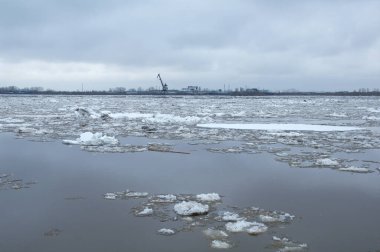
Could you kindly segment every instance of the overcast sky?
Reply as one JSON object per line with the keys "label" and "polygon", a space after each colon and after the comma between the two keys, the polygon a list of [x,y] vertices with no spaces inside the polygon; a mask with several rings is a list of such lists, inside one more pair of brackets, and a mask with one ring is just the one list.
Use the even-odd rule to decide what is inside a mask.
{"label": "overcast sky", "polygon": [[16,85],[20,87],[37,86],[59,90],[80,90],[82,82],[86,89],[107,89],[118,86],[129,88],[157,86],[160,82],[155,78],[159,72],[170,88],[180,88],[190,85],[199,85],[204,88],[243,87],[254,87],[273,90],[297,89],[302,90],[351,90],[361,88],[380,88],[380,0],[257,0],[145,0],[141,1],[113,0],[0,0],[0,86]]}

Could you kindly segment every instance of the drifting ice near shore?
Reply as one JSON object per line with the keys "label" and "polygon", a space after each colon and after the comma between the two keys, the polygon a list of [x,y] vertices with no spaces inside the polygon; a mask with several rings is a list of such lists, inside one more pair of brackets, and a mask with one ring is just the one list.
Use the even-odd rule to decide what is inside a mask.
{"label": "drifting ice near shore", "polygon": [[163,228],[157,231],[157,232],[162,235],[171,235],[175,234],[175,231],[171,229],[165,228]]}
{"label": "drifting ice near shore", "polygon": [[317,165],[322,166],[336,166],[340,164],[335,160],[332,160],[328,158],[323,158],[325,159],[318,159],[316,162]]}
{"label": "drifting ice near shore", "polygon": [[209,206],[193,201],[181,201],[183,202],[174,205],[174,209],[177,214],[182,215],[189,216],[194,215],[198,215],[207,214],[207,213],[209,210]]}
{"label": "drifting ice near shore", "polygon": [[147,207],[145,208],[141,211],[136,213],[137,216],[143,216],[152,215],[153,213],[153,209]]}
{"label": "drifting ice near shore", "polygon": [[226,225],[225,226],[227,231],[234,232],[246,232],[254,235],[262,233],[267,231],[268,227],[265,224],[256,222],[250,222],[243,220],[235,222],[233,222],[226,223]]}
{"label": "drifting ice near shore", "polygon": [[208,193],[206,194],[199,194],[195,197],[199,200],[202,201],[206,201],[210,202],[214,201],[218,201],[222,198],[220,198],[219,194],[215,193]]}
{"label": "drifting ice near shore", "polygon": [[225,124],[211,123],[209,124],[197,124],[197,127],[206,128],[232,129],[251,130],[279,131],[318,131],[322,132],[327,131],[344,131],[361,130],[357,127],[339,126],[318,125],[300,124]]}
{"label": "drifting ice near shore", "polygon": [[232,247],[230,244],[224,241],[218,240],[214,240],[211,242],[211,246],[212,248],[221,249],[228,249]]}
{"label": "drifting ice near shore", "polygon": [[351,166],[353,167],[341,168],[340,168],[337,170],[342,171],[350,172],[361,173],[367,173],[371,172],[370,170],[366,168],[355,167]]}
{"label": "drifting ice near shore", "polygon": [[65,144],[82,145],[96,145],[94,146],[103,145],[116,145],[120,142],[114,137],[111,137],[98,132],[94,134],[91,132],[85,132],[80,135],[80,137],[75,140],[65,140],[61,141]]}

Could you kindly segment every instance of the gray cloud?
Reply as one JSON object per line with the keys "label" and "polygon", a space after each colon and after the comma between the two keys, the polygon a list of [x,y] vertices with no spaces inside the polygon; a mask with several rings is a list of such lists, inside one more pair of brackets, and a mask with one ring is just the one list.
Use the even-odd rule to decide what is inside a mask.
{"label": "gray cloud", "polygon": [[117,84],[127,86],[156,86],[155,74],[161,71],[172,88],[179,88],[193,83],[211,88],[218,88],[225,84],[277,89],[298,88],[304,90],[338,90],[365,87],[373,88],[379,86],[380,74],[380,28],[379,1],[366,0],[360,1],[328,1],[324,0],[304,1],[243,1],[197,1],[151,0],[147,1],[97,0],[66,1],[50,0],[0,0],[0,85],[10,83],[23,84],[32,83],[58,89],[72,89],[83,81],[94,88],[105,89]]}

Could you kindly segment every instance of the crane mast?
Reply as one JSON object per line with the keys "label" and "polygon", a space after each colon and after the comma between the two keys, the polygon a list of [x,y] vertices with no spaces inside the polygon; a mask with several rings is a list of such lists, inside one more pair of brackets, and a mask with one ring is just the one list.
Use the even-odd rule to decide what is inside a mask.
{"label": "crane mast", "polygon": [[161,78],[160,74],[158,74],[157,77],[159,79],[162,86],[162,90],[163,92],[167,92],[168,90],[168,86],[165,82],[164,84]]}

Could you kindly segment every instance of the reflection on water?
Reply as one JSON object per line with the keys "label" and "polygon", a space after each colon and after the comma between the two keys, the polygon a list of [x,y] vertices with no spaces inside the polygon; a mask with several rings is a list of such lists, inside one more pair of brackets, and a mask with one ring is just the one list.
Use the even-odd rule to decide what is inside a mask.
{"label": "reflection on water", "polygon": [[[154,218],[135,217],[132,211],[143,203],[144,199],[122,200],[105,200],[103,196],[106,192],[116,192],[128,189],[155,194],[194,194],[216,192],[223,196],[223,205],[242,208],[254,206],[270,210],[280,210],[297,216],[291,224],[272,228],[262,235],[230,234],[235,246],[230,251],[277,251],[272,246],[272,236],[285,237],[308,244],[310,251],[375,251],[380,248],[379,218],[380,204],[380,186],[378,174],[351,174],[328,169],[309,169],[291,168],[285,164],[274,161],[268,154],[220,154],[206,151],[204,146],[175,143],[180,147],[192,149],[191,155],[157,152],[127,153],[92,153],[83,151],[77,146],[67,146],[57,142],[41,143],[14,139],[11,135],[3,134],[0,138],[0,174],[9,174],[26,182],[37,181],[31,186],[17,190],[6,188],[0,190],[1,213],[0,224],[0,247],[2,251],[158,251],[211,251],[210,242],[203,233],[204,227],[196,228],[170,236],[157,235],[157,230],[165,228],[167,223]],[[378,151],[362,154],[371,155],[373,160],[377,160]],[[175,220],[171,227],[176,225]]]}

